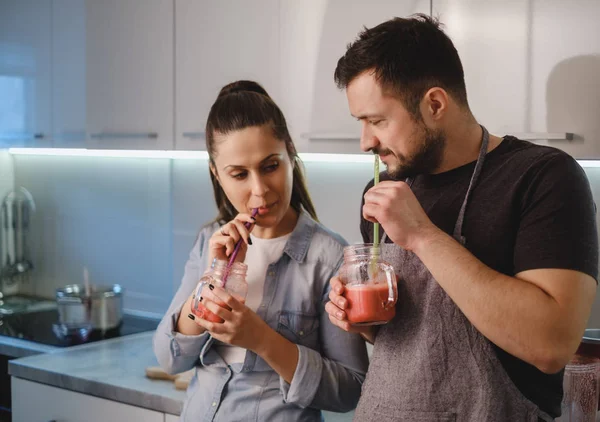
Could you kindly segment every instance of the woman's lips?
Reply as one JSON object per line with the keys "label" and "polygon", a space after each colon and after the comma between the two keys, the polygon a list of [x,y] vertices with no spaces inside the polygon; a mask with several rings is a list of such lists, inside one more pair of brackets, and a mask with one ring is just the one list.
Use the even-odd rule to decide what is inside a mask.
{"label": "woman's lips", "polygon": [[258,215],[260,216],[268,214],[273,207],[278,203],[276,202],[273,203],[262,207],[259,207],[258,210]]}

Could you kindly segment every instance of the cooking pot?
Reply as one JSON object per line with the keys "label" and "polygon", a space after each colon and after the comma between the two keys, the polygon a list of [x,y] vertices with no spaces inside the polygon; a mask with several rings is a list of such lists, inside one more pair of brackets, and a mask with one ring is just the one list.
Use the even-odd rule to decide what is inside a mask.
{"label": "cooking pot", "polygon": [[84,285],[73,284],[65,286],[56,290],[56,298],[59,317],[59,323],[68,326],[73,326],[90,324],[92,330],[98,330],[105,331],[116,328],[121,324],[122,318],[122,302],[123,290],[121,286],[117,284],[113,285],[90,285],[89,297],[86,293]]}

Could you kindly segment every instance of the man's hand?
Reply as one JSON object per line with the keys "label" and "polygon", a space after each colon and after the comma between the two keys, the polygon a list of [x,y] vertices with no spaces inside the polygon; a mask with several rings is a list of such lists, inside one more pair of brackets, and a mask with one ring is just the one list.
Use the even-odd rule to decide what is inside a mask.
{"label": "man's hand", "polygon": [[432,233],[439,230],[428,217],[410,188],[404,181],[383,181],[367,191],[364,197],[363,216],[366,220],[376,223],[380,223],[388,237],[396,244],[407,250],[414,250],[421,241]]}

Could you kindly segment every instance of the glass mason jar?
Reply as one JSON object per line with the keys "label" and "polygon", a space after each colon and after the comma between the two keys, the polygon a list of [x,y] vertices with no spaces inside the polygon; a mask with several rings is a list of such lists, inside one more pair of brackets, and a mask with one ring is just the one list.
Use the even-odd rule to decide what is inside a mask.
{"label": "glass mason jar", "polygon": [[[246,279],[247,269],[247,265],[240,262],[236,262],[229,268],[227,278],[225,283],[223,283],[223,277],[227,269],[228,261],[220,260],[215,259],[210,269],[206,271],[200,280],[194,294],[191,306],[193,314],[198,317],[213,322],[223,322],[222,319],[207,309],[200,300],[202,297],[202,291],[205,285],[211,284],[219,286],[223,288],[237,300],[245,304],[248,287]],[[226,304],[216,299],[215,303],[224,308],[230,310]]]}
{"label": "glass mason jar", "polygon": [[345,311],[349,322],[354,325],[378,325],[388,323],[395,315],[395,305],[397,301],[397,279],[393,267],[382,259],[381,252],[381,246],[375,246],[371,244],[356,244],[344,248],[344,261],[339,273],[339,278],[345,286],[344,296],[348,302],[348,307]]}

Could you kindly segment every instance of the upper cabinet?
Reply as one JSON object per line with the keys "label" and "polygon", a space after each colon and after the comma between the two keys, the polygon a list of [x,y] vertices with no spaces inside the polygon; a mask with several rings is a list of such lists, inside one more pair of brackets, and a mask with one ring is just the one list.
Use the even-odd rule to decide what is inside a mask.
{"label": "upper cabinet", "polygon": [[339,58],[345,53],[347,45],[356,39],[359,32],[365,27],[372,27],[394,17],[404,17],[416,13],[430,14],[430,0],[399,1],[395,0],[311,0],[307,1],[281,0],[281,86],[286,88],[281,105],[286,116],[298,148],[302,152],[342,152],[359,153],[360,124],[349,113],[345,92],[336,87],[333,76]]}
{"label": "upper cabinet", "polygon": [[173,1],[159,0],[54,0],[53,15],[56,23],[53,40],[53,53],[56,58],[53,76],[54,98],[54,125],[55,145],[108,149],[172,149],[174,110],[173,94],[174,84],[174,15]]}
{"label": "upper cabinet", "polygon": [[176,148],[184,150],[205,149],[205,127],[210,108],[220,90],[225,84],[242,79],[254,80],[262,84],[276,102],[280,96],[279,71],[280,45],[279,0],[255,0],[251,1],[229,0],[175,0],[175,23],[176,29],[175,48],[176,100]]}
{"label": "upper cabinet", "polygon": [[440,18],[457,49],[463,63],[469,104],[476,118],[493,133],[498,135],[513,134],[532,141],[560,148],[578,158],[600,158],[600,120],[597,116],[600,109],[600,30],[596,19],[600,14],[600,2],[593,0],[576,0],[572,2],[557,0],[491,0],[483,2],[476,0],[433,0],[433,15]]}
{"label": "upper cabinet", "polygon": [[51,61],[51,0],[0,0],[0,147],[21,146],[29,147],[33,146],[42,147],[49,145],[51,136],[51,83],[50,79]]}

